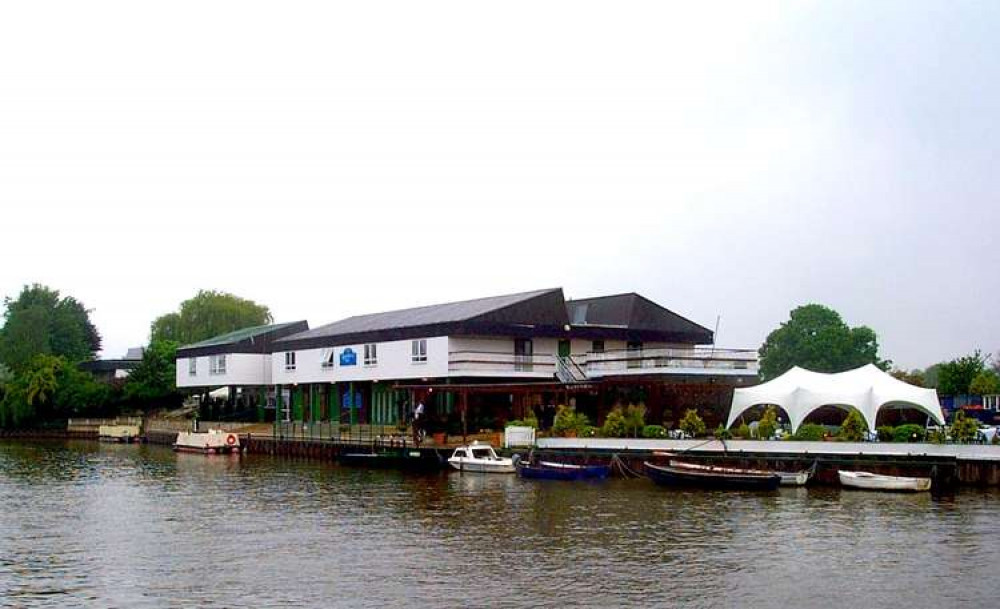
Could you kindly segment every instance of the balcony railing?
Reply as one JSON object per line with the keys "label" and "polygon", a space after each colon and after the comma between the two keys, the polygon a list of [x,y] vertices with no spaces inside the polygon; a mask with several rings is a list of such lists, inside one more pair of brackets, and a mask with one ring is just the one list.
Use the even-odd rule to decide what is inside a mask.
{"label": "balcony railing", "polygon": [[449,371],[476,374],[505,374],[518,375],[529,374],[533,376],[554,376],[556,364],[552,354],[517,355],[510,353],[471,351],[454,351],[449,353]]}
{"label": "balcony railing", "polygon": [[597,353],[588,353],[585,357],[573,357],[587,372],[589,376],[601,376],[617,374],[655,373],[696,374],[737,374],[756,375],[758,368],[757,352],[753,350],[697,348],[686,348],[627,349]]}

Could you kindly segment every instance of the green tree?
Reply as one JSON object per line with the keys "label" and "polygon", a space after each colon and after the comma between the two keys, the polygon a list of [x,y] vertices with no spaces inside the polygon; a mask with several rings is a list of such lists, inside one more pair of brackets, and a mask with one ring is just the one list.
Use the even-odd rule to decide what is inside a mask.
{"label": "green tree", "polygon": [[147,407],[165,402],[170,405],[177,401],[175,362],[177,343],[169,340],[155,340],[145,349],[142,361],[129,375],[125,383],[124,392],[126,399],[143,407]]}
{"label": "green tree", "polygon": [[818,304],[807,304],[791,311],[789,320],[770,333],[759,351],[760,359],[760,375],[765,380],[773,379],[795,366],[800,366],[818,372],[840,372],[869,364],[874,364],[886,370],[891,362],[879,358],[877,337],[874,331],[864,326],[850,328],[836,311]]}
{"label": "green tree", "polygon": [[41,354],[34,357],[15,375],[14,380],[7,385],[3,400],[0,404],[0,427],[18,427],[35,421],[39,416],[47,413],[52,398],[58,388],[57,375],[64,365],[62,358]]}
{"label": "green tree", "polygon": [[972,417],[968,417],[963,410],[959,409],[954,416],[951,428],[951,435],[954,440],[961,443],[968,443],[973,441],[978,437],[979,424],[978,420]]}
{"label": "green tree", "polygon": [[626,408],[624,414],[625,426],[628,434],[634,437],[638,437],[645,425],[646,406],[642,404],[637,405],[629,404]]}
{"label": "green tree", "polygon": [[1000,376],[994,371],[990,369],[985,369],[976,375],[971,382],[969,386],[969,394],[982,396],[996,394],[1000,393]]}
{"label": "green tree", "polygon": [[695,409],[688,409],[685,414],[678,427],[684,432],[692,437],[699,437],[704,435],[706,431],[706,425]]}
{"label": "green tree", "polygon": [[71,297],[62,297],[58,291],[38,284],[24,287],[16,299],[5,298],[4,326],[0,330],[0,360],[16,371],[26,367],[37,354],[49,354],[63,358],[70,363],[91,359],[100,350],[101,338],[89,317],[89,311],[78,301]]}
{"label": "green tree", "polygon": [[765,410],[758,424],[757,430],[759,439],[767,440],[772,438],[778,427],[777,416],[777,410],[775,406],[769,405]]}
{"label": "green tree", "polygon": [[192,298],[182,302],[178,312],[166,314],[153,321],[151,327],[151,342],[170,340],[182,345],[196,342],[244,328],[272,323],[272,317],[268,307],[224,292],[201,290]]}
{"label": "green tree", "polygon": [[961,357],[940,365],[938,371],[938,381],[937,385],[938,393],[942,395],[964,395],[970,393],[970,386],[975,377],[986,369],[986,360],[980,351],[976,350],[973,354]]}
{"label": "green tree", "polygon": [[899,369],[894,369],[890,374],[895,378],[909,384],[920,387],[926,387],[926,380],[924,372],[918,369],[915,369],[910,371]]}
{"label": "green tree", "polygon": [[858,442],[863,440],[868,429],[867,424],[858,410],[851,409],[840,428],[840,436],[847,441]]}

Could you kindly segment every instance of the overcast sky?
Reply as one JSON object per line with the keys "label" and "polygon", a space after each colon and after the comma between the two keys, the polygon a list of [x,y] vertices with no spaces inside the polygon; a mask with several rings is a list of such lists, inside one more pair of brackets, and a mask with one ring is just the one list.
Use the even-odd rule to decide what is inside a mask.
{"label": "overcast sky", "polygon": [[904,367],[920,367],[973,350],[1000,350],[1000,200],[1000,36],[1000,2],[602,3],[514,2],[7,2],[0,11],[0,295],[14,295],[25,283],[42,282],[82,300],[92,311],[110,357],[147,340],[150,321],[203,288],[225,290],[269,305],[277,321],[307,318],[314,327],[353,314],[556,286],[572,298],[634,290],[710,328],[721,314],[719,346],[755,348],[797,305],[818,301],[877,331],[885,355]]}

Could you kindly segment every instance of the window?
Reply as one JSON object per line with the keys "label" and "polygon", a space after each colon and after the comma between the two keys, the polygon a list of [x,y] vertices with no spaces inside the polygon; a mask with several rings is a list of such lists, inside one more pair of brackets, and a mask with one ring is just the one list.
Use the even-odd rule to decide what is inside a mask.
{"label": "window", "polygon": [[591,351],[594,353],[604,353],[605,349],[605,344],[604,340],[592,340],[592,347]]}
{"label": "window", "polygon": [[514,344],[514,367],[515,371],[532,371],[533,351],[533,343],[531,339],[515,339]]}
{"label": "window", "polygon": [[417,340],[413,340],[411,344],[411,361],[414,363],[422,363],[427,361],[427,343],[426,339],[419,339]]}
{"label": "window", "polygon": [[[373,343],[364,345],[364,366],[373,366],[377,365],[377,345]],[[426,361],[426,345],[424,351],[424,358]]]}
{"label": "window", "polygon": [[321,357],[321,367],[326,368],[331,368],[335,366],[335,349],[331,348],[327,348],[322,350]]}
{"label": "window", "polygon": [[643,363],[642,356],[642,341],[629,341],[627,344],[627,368],[637,368],[642,367]]}
{"label": "window", "polygon": [[188,370],[189,376],[197,376],[197,358],[193,357],[188,360]]}
{"label": "window", "polygon": [[216,355],[210,357],[210,375],[221,375],[226,374],[226,355],[224,354]]}
{"label": "window", "polygon": [[285,352],[284,356],[285,358],[285,371],[292,371],[296,369],[296,352]]}

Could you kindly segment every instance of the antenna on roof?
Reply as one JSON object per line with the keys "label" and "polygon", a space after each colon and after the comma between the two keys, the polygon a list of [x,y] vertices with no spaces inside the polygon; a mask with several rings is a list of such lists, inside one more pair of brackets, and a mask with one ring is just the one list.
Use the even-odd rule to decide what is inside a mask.
{"label": "antenna on roof", "polygon": [[713,339],[711,353],[714,357],[714,351],[715,351],[718,333],[721,318],[721,314],[718,314],[715,326],[715,329],[713,333]]}

